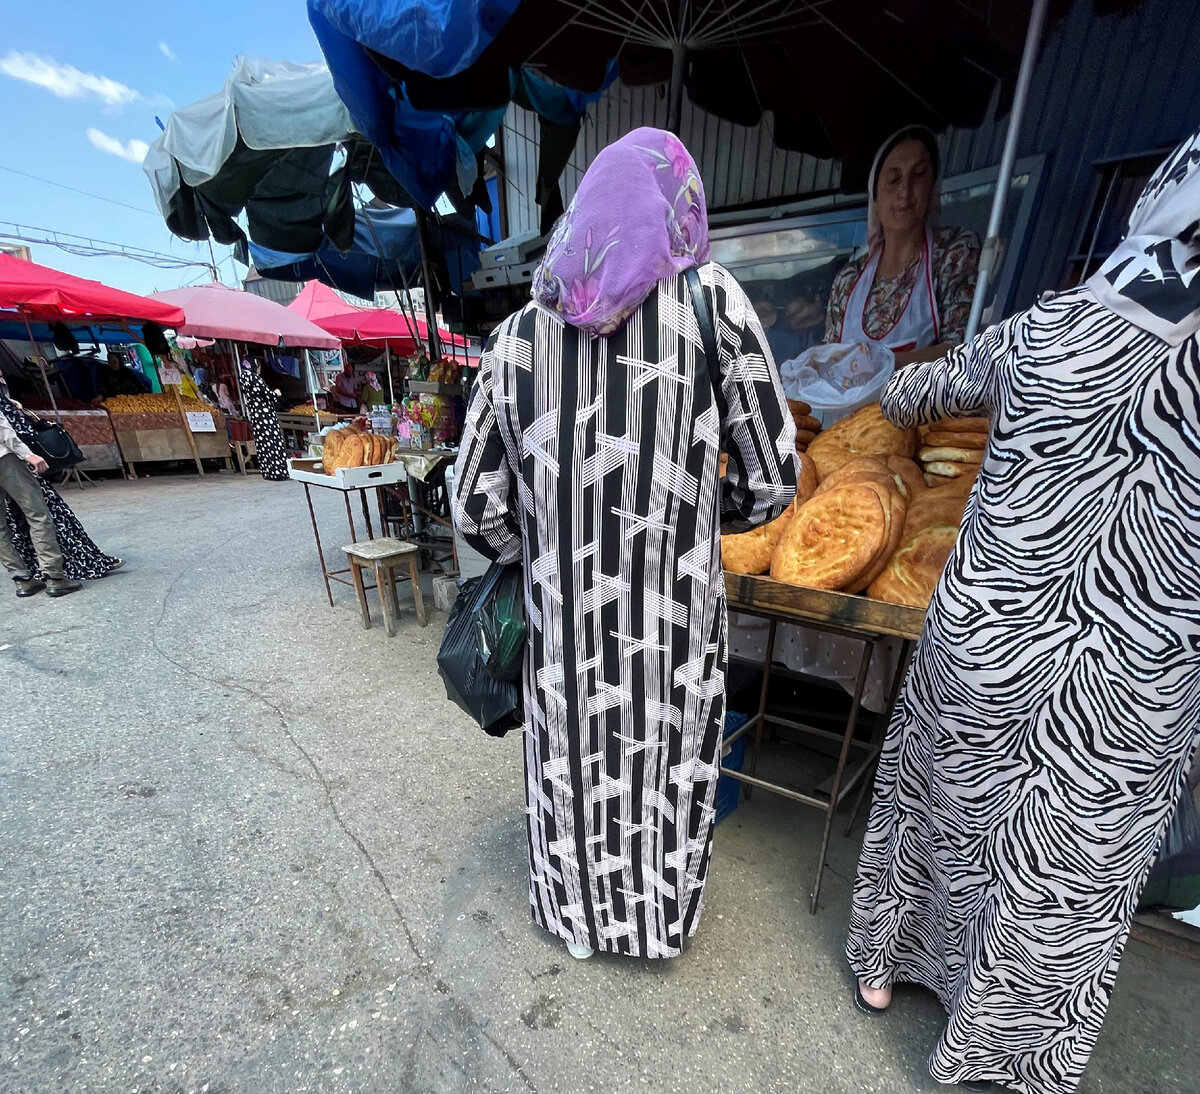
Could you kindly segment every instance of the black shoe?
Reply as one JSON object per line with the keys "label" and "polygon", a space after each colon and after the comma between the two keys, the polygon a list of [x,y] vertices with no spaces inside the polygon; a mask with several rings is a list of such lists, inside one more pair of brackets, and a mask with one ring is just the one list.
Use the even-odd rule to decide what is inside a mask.
{"label": "black shoe", "polygon": [[16,596],[23,598],[30,597],[41,591],[45,587],[45,583],[41,580],[30,577],[31,578],[13,578],[16,585]]}
{"label": "black shoe", "polygon": [[886,1013],[888,1007],[877,1007],[867,1002],[862,994],[860,985],[856,978],[854,985],[854,991],[853,996],[855,1006],[862,1012],[867,1015],[876,1016]]}
{"label": "black shoe", "polygon": [[46,589],[46,594],[51,597],[61,597],[82,589],[82,583],[64,578],[54,579],[52,578],[47,580]]}

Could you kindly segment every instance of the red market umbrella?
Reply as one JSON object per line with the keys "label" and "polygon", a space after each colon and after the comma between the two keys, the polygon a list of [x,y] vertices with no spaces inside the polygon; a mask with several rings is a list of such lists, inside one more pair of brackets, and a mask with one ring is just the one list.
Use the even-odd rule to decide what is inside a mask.
{"label": "red market umbrella", "polygon": [[0,254],[0,309],[16,311],[21,318],[52,321],[125,319],[156,322],[164,326],[175,327],[185,319],[185,312],[178,304],[140,296],[109,287],[97,281],[78,277],[7,254]]}
{"label": "red market umbrella", "polygon": [[[428,342],[429,329],[426,322],[389,309],[372,307],[353,307],[322,282],[314,280],[308,282],[288,308],[350,345],[385,344],[391,350],[407,356]],[[464,349],[468,344],[466,339],[439,328],[439,338],[443,345]]]}

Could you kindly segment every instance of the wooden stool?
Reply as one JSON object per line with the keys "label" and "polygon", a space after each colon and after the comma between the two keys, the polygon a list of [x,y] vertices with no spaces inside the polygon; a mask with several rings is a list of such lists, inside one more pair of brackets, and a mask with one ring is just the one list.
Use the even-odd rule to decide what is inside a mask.
{"label": "wooden stool", "polygon": [[420,627],[427,625],[417,564],[419,556],[419,546],[390,538],[378,538],[354,543],[341,548],[347,555],[365,629],[370,629],[371,623],[362,572],[366,567],[372,568],[379,593],[386,632],[389,637],[395,635],[395,620],[400,611],[398,598],[395,569],[407,560],[416,616]]}
{"label": "wooden stool", "polygon": [[234,450],[240,470],[243,475],[247,475],[247,461],[251,458],[256,456],[256,449],[255,444],[252,440],[248,441],[241,441],[235,440],[230,442]]}

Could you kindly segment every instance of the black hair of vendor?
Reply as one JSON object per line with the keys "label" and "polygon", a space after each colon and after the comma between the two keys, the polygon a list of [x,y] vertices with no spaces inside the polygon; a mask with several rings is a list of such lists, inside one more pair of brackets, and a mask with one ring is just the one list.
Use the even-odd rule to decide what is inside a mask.
{"label": "black hair of vendor", "polygon": [[883,164],[894,149],[900,144],[910,140],[917,140],[924,144],[929,154],[935,181],[940,177],[940,153],[935,135],[930,129],[922,125],[913,125],[900,130],[887,141],[878,154],[877,162],[878,166],[872,184],[871,200],[878,198],[879,179]]}

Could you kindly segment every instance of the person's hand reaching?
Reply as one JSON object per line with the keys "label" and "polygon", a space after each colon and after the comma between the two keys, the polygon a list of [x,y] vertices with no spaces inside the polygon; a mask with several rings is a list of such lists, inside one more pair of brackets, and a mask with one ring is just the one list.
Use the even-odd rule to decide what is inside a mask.
{"label": "person's hand reaching", "polygon": [[35,454],[31,454],[27,462],[34,472],[43,475],[47,473],[49,469],[47,461],[43,458]]}

